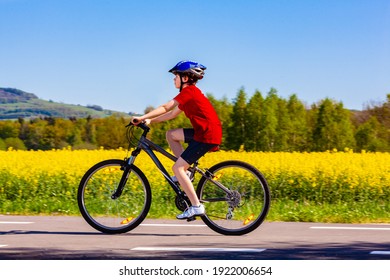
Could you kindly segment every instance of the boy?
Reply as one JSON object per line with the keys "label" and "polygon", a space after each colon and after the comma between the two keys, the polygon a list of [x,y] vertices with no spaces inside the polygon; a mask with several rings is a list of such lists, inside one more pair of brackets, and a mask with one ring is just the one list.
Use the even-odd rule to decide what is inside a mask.
{"label": "boy", "polygon": [[[217,149],[221,143],[222,137],[222,127],[219,119],[213,107],[208,99],[196,86],[197,81],[203,78],[206,67],[196,62],[190,61],[182,61],[178,63],[169,71],[175,75],[174,82],[176,88],[179,89],[179,94],[170,101],[163,105],[140,117],[134,117],[132,122],[136,125],[143,121],[147,124],[166,121],[174,118],[184,111],[185,115],[189,118],[193,128],[180,128],[167,131],[166,135],[167,141],[173,153],[178,159],[173,166],[172,169],[177,180],[187,195],[192,205],[181,214],[177,215],[177,219],[190,219],[196,216],[201,216],[205,214],[205,208],[200,202],[197,196],[191,181],[186,172],[190,165],[195,162],[209,151]],[[180,142],[189,143],[188,147],[184,150]]]}

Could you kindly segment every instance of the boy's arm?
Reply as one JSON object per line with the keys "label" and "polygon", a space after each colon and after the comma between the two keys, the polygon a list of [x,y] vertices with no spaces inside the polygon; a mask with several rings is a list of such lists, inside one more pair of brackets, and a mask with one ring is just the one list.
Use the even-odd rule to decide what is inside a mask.
{"label": "boy's arm", "polygon": [[182,111],[176,106],[176,107],[168,112],[150,120],[150,123],[157,123],[173,119],[174,118],[179,115]]}
{"label": "boy's arm", "polygon": [[[176,100],[172,99],[172,100],[160,106],[146,114],[142,116],[138,117],[133,117],[132,122],[135,124],[148,120],[150,122],[153,118],[153,122],[158,122],[160,121],[167,120],[173,118],[179,114],[181,111],[181,110],[177,108],[178,103]],[[179,112],[176,112],[176,107]],[[160,115],[162,119],[158,118]],[[157,119],[157,121],[154,121],[154,119]],[[163,116],[166,115],[168,116]]]}

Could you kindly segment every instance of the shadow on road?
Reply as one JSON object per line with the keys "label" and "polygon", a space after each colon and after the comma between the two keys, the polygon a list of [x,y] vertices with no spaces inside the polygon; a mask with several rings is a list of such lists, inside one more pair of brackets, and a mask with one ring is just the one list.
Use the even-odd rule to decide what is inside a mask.
{"label": "shadow on road", "polygon": [[[11,248],[3,247],[0,251],[0,260],[190,260],[188,259],[197,260],[390,260],[390,255],[376,255],[370,254],[373,250],[382,251],[390,250],[390,243],[383,244],[371,243],[356,243],[352,244],[324,244],[324,246],[312,245],[296,246],[292,246],[288,244],[269,244],[268,249],[262,252],[247,252],[243,251],[233,252],[212,252],[208,251],[202,252],[196,251],[133,251],[128,248],[121,249],[93,250],[67,250],[55,248]],[[218,247],[235,248],[230,244],[218,244]],[[196,247],[210,247],[210,244],[196,244]],[[67,234],[85,234],[83,233],[64,233]],[[95,233],[86,233],[89,234],[97,234]]]}
{"label": "shadow on road", "polygon": [[61,232],[41,231],[34,231],[16,230],[12,230],[10,231],[0,231],[0,235],[35,235],[33,234],[39,235],[43,235],[47,234],[52,235],[98,235],[102,233],[97,232],[64,232],[66,231]]}
{"label": "shadow on road", "polygon": [[204,236],[211,236],[210,234],[188,233],[174,233],[176,234],[170,233],[135,233],[131,232],[122,234],[107,234],[99,232],[81,232],[59,231],[38,231],[16,230],[13,230],[9,231],[0,231],[0,235],[76,235],[85,236],[92,235],[97,236],[101,235],[108,236],[151,236],[159,237],[158,236],[170,237],[187,236]]}

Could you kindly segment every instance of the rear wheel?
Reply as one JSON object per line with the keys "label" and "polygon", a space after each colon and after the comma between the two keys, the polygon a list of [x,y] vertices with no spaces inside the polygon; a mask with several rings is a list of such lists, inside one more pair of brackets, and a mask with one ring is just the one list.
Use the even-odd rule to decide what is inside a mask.
{"label": "rear wheel", "polygon": [[[229,235],[240,235],[248,233],[256,229],[264,220],[268,212],[270,205],[270,193],[267,182],[262,174],[253,166],[241,161],[226,161],[215,165],[208,170],[212,175],[210,180],[203,177],[199,182],[197,188],[197,194],[201,202],[204,203],[206,210],[206,215],[201,217],[205,224],[215,231],[222,234]],[[218,183],[228,189],[227,192],[218,187]]]}
{"label": "rear wheel", "polygon": [[151,202],[151,192],[149,183],[142,171],[132,164],[122,193],[117,199],[112,197],[118,187],[120,181],[124,172],[125,161],[121,160],[113,159],[101,162],[95,165],[87,171],[80,182],[77,196],[79,209],[85,220],[94,228],[104,233],[114,234],[127,232],[138,226],[145,218],[150,208]]}

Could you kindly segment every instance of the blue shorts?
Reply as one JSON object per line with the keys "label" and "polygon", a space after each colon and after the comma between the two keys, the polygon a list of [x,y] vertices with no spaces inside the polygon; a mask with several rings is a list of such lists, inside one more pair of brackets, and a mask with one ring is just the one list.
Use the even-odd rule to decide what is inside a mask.
{"label": "blue shorts", "polygon": [[194,134],[194,129],[189,128],[185,128],[184,130],[183,128],[185,143],[186,143],[190,144],[188,146],[181,155],[182,158],[190,165],[197,161],[209,151],[218,146],[219,145],[215,144],[204,143],[193,140]]}

